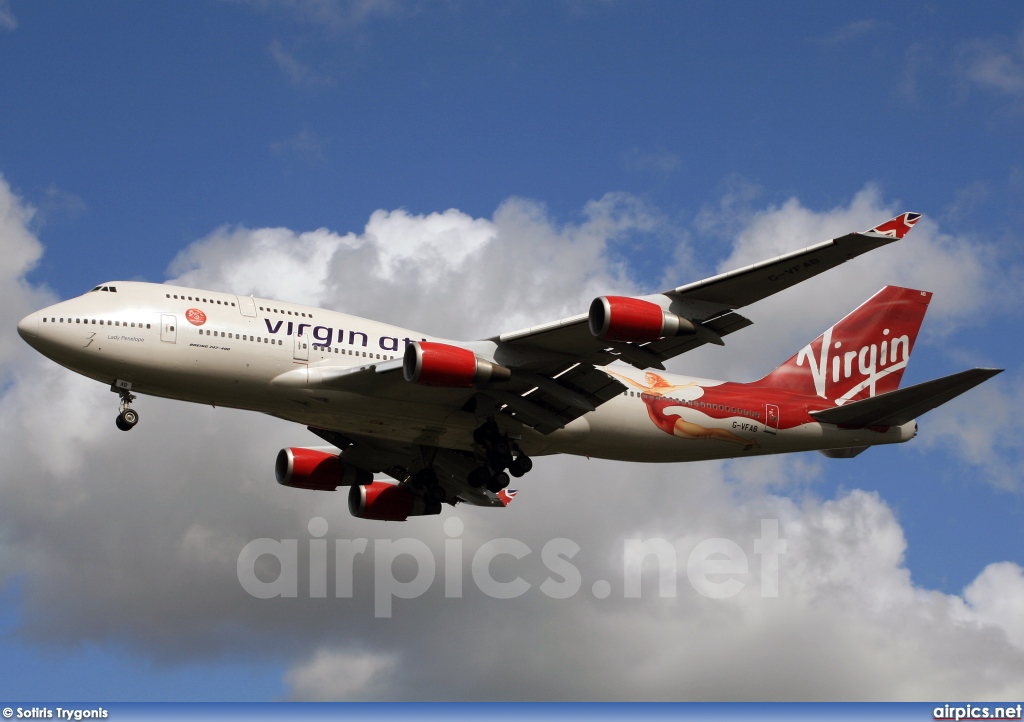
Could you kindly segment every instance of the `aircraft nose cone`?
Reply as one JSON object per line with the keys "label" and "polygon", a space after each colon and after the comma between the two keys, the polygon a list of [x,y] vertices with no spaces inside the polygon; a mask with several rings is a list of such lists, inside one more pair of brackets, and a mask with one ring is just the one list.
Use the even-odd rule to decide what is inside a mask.
{"label": "aircraft nose cone", "polygon": [[21,337],[28,342],[38,337],[39,317],[39,313],[33,313],[23,318],[18,324],[18,332]]}

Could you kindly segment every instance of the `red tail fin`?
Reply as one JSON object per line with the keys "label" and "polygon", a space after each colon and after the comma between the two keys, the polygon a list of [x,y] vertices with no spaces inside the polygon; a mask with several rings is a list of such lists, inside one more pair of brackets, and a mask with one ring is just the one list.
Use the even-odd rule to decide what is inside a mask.
{"label": "red tail fin", "polygon": [[887,286],[757,383],[833,400],[838,405],[894,390],[898,387],[932,294],[923,291]]}

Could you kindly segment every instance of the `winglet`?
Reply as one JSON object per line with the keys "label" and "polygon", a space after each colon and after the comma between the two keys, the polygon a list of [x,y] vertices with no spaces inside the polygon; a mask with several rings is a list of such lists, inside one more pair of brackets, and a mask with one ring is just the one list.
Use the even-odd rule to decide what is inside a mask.
{"label": "winglet", "polygon": [[902,239],[918,221],[923,215],[919,213],[906,212],[888,221],[865,232],[867,234],[873,234],[885,236],[898,239]]}
{"label": "winglet", "polygon": [[502,489],[497,494],[498,499],[502,502],[504,506],[508,506],[517,494],[517,490],[511,489]]}

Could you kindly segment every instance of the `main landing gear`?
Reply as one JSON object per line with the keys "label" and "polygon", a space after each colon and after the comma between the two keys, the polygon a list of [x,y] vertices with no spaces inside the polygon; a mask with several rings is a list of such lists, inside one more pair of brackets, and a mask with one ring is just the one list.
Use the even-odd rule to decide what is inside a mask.
{"label": "main landing gear", "polygon": [[446,501],[447,495],[443,487],[439,484],[435,470],[431,467],[427,467],[413,474],[409,481],[410,485],[415,489],[422,492],[428,500],[439,503]]}
{"label": "main landing gear", "polygon": [[119,394],[120,403],[119,405],[120,411],[115,421],[117,428],[123,431],[129,431],[139,422],[139,414],[130,407],[132,402],[136,399],[135,395],[131,394],[128,388],[119,387],[117,382],[110,389]]}
{"label": "main landing gear", "polygon": [[475,488],[486,487],[489,491],[496,493],[507,487],[510,482],[509,474],[518,478],[529,472],[533,466],[532,460],[521,451],[517,444],[501,431],[493,419],[489,419],[485,424],[475,430],[473,436],[474,440],[482,449],[486,463],[473,470],[468,477],[469,484]]}

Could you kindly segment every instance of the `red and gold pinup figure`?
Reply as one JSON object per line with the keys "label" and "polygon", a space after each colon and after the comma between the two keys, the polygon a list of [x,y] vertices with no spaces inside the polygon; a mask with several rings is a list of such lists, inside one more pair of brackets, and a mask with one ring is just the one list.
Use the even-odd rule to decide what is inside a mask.
{"label": "red and gold pinup figure", "polygon": [[715,439],[742,445],[746,450],[759,446],[755,440],[742,437],[726,429],[720,428],[709,428],[683,419],[678,413],[672,412],[666,413],[666,408],[679,406],[680,400],[669,396],[674,393],[684,400],[692,401],[703,396],[703,389],[694,382],[680,385],[672,385],[659,375],[652,372],[646,372],[645,377],[647,386],[616,372],[606,369],[610,373],[627,383],[641,390],[641,398],[647,407],[650,418],[657,427],[667,433],[681,438],[694,439]]}

